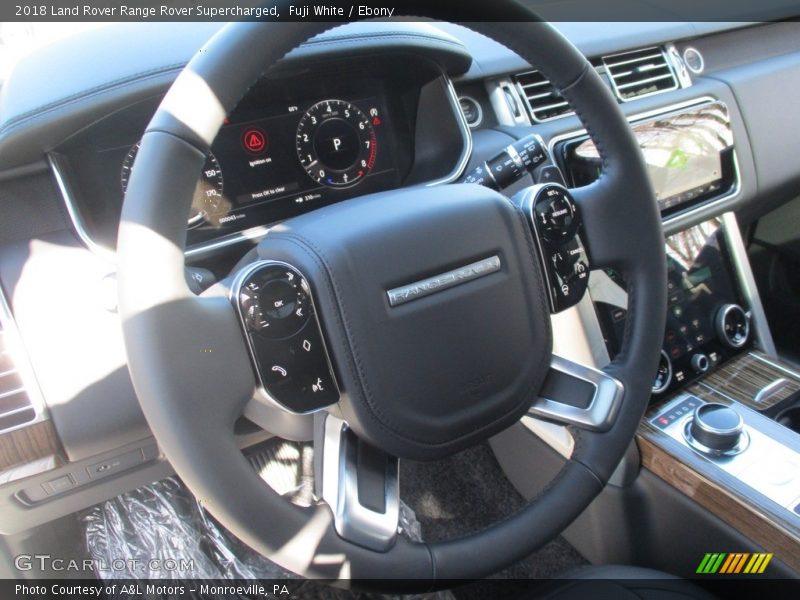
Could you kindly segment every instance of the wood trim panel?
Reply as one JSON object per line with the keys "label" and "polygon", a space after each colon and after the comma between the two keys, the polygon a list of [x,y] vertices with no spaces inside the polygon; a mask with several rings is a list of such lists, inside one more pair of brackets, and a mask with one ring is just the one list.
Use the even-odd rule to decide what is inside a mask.
{"label": "wood trim panel", "polygon": [[[742,355],[725,363],[703,378],[699,385],[695,384],[692,388],[707,386],[730,398],[757,410],[766,410],[778,404],[800,390],[800,373],[795,377],[790,369],[784,370],[770,363],[766,357],[756,352],[750,352]],[[762,389],[779,379],[784,379],[786,383],[761,402],[757,403],[753,400]]]}
{"label": "wood trim panel", "polygon": [[60,441],[54,428],[50,421],[47,420],[0,435],[0,471],[5,471],[14,467],[40,459],[52,456],[57,457],[58,461],[63,461],[63,451]]}
{"label": "wood trim panel", "polygon": [[800,572],[800,531],[786,520],[781,519],[772,514],[766,514],[746,498],[741,497],[726,486],[718,484],[693,469],[683,461],[675,458],[663,449],[659,444],[648,437],[648,433],[641,430],[637,438],[643,466],[696,502],[707,510],[769,552],[774,552],[778,558],[796,571]]}

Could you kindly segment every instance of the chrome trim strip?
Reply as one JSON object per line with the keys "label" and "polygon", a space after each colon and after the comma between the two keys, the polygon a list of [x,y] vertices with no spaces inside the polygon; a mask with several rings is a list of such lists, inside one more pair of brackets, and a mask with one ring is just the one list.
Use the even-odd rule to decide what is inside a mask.
{"label": "chrome trim strip", "polygon": [[708,384],[704,380],[700,379],[702,380],[697,381],[697,385],[701,386],[712,392],[717,395],[727,399],[728,400],[733,403],[739,402],[737,400],[726,393]]}
{"label": "chrome trim strip", "polygon": [[722,215],[723,230],[725,239],[736,274],[751,315],[751,320],[755,326],[755,337],[760,349],[768,355],[774,358],[778,357],[777,350],[772,337],[764,310],[735,215],[731,211]]}
{"label": "chrome trim strip", "polygon": [[478,261],[450,271],[403,286],[386,291],[390,306],[395,307],[480,278],[500,270],[502,265],[499,257],[497,255]]}
{"label": "chrome trim strip", "polygon": [[539,397],[528,410],[528,415],[552,419],[561,423],[569,423],[588,430],[605,431],[610,427],[616,416],[624,394],[624,387],[621,382],[600,370],[573,362],[553,354],[550,368],[594,385],[595,391],[592,400],[587,408],[575,407],[550,398]]}
{"label": "chrome trim strip", "polygon": [[195,258],[207,255],[219,249],[243,242],[254,240],[259,240],[266,236],[270,228],[266,226],[260,225],[213,240],[192,246],[185,251],[186,258]]}
{"label": "chrome trim strip", "polygon": [[[79,238],[90,251],[112,263],[116,262],[115,251],[96,242],[89,233],[80,214],[65,177],[57,155],[48,153],[47,159],[71,222]],[[471,132],[461,109],[454,86],[450,78],[442,75],[448,94],[448,98],[464,142],[461,155],[452,171],[442,178],[420,184],[426,186],[431,186],[452,183],[462,175],[472,154],[473,145]],[[264,224],[241,231],[232,233],[210,241],[192,245],[186,249],[184,254],[188,258],[199,258],[225,247],[252,240],[259,240],[267,234],[270,228]]]}
{"label": "chrome trim strip", "polygon": [[9,391],[0,393],[0,399],[6,398],[21,393],[25,393],[26,391],[25,387],[23,385],[23,387]]}
{"label": "chrome trim strip", "polygon": [[277,266],[295,271],[304,279],[309,287],[309,299],[322,344],[322,349],[324,353],[333,384],[341,399],[341,391],[332,365],[314,301],[314,295],[309,282],[301,270],[286,262],[274,260],[259,260],[242,269],[235,277],[228,293],[229,300],[234,306],[248,351],[258,386],[256,395],[250,402],[266,403],[270,408],[276,408],[288,414],[298,416],[308,415],[327,409],[330,405],[302,413],[295,412],[285,406],[269,394],[263,382],[257,360],[257,356],[249,336],[239,300],[242,285],[246,278],[259,269],[271,266]]}
{"label": "chrome trim strip", "polygon": [[753,358],[773,367],[794,378],[800,381],[800,372],[794,370],[777,362],[775,362],[752,352],[748,354]]}
{"label": "chrome trim strip", "polygon": [[[0,414],[0,418],[10,416],[26,411],[30,410],[34,410],[32,406],[26,406],[14,409],[4,412]],[[34,423],[35,419],[25,423],[23,426],[28,426]],[[24,389],[19,391],[25,392]],[[11,431],[10,430],[2,430],[5,431]]]}
{"label": "chrome trim strip", "polygon": [[771,397],[779,392],[791,382],[785,378],[781,377],[766,385],[758,391],[753,400],[756,403],[761,403],[767,400]]}
{"label": "chrome trim strip", "polygon": [[[399,463],[396,457],[388,456],[385,485],[385,512],[380,513],[363,506],[358,500],[358,478],[356,466],[356,456],[357,448],[347,440],[348,425],[343,421],[329,414],[325,416],[322,453],[322,498],[329,506],[333,512],[335,529],[342,538],[364,547],[381,552],[388,550],[394,542],[398,531],[400,507],[399,482]],[[315,441],[315,452],[319,451],[319,441]]]}
{"label": "chrome trim strip", "polygon": [[[708,211],[716,207],[723,207],[736,199],[741,192],[741,179],[738,158],[734,145],[733,159],[734,173],[734,186],[727,194],[705,202],[687,210],[662,219],[662,228],[673,230],[681,227],[684,223],[688,224],[700,211]],[[726,103],[710,96],[704,96],[681,102],[668,105],[655,109],[633,114],[626,117],[631,125],[680,112],[684,109],[697,107],[709,103],[721,103],[727,107]],[[586,129],[581,129],[554,136],[548,141],[548,151],[551,156],[555,156],[554,151],[555,145],[564,141],[588,135]]]}
{"label": "chrome trim strip", "polygon": [[59,158],[53,154],[48,154],[47,159],[66,208],[68,215],[79,238],[92,252],[99,256],[112,262],[116,262],[116,257],[114,251],[95,242],[88,232],[80,215],[76,204],[72,196],[63,173]]}
{"label": "chrome trim strip", "polygon": [[[13,368],[11,369],[6,371],[0,372],[0,378],[9,375],[13,374],[17,372],[17,368]],[[5,354],[6,354],[5,351],[4,353],[0,353],[0,355]]]}
{"label": "chrome trim strip", "polygon": [[451,183],[460,177],[464,171],[472,154],[473,144],[471,131],[461,108],[455,88],[451,79],[443,75],[442,77],[445,82],[448,92],[449,101],[461,133],[464,144],[461,155],[454,168],[450,173],[443,178],[424,183],[423,185],[427,187]]}

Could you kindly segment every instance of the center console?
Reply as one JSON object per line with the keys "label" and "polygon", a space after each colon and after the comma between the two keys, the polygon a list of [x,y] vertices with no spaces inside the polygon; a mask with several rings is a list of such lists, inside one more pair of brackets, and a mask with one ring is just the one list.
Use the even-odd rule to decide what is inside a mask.
{"label": "center console", "polygon": [[[725,214],[666,237],[668,284],[667,316],[659,369],[654,379],[650,408],[641,424],[637,440],[643,466],[795,570],[800,570],[800,406],[800,371],[780,361],[762,340],[769,340],[768,328],[760,308],[757,291],[747,281],[748,268],[735,218]],[[619,350],[626,323],[627,294],[625,281],[614,271],[592,272],[590,292],[609,356],[613,357]]]}

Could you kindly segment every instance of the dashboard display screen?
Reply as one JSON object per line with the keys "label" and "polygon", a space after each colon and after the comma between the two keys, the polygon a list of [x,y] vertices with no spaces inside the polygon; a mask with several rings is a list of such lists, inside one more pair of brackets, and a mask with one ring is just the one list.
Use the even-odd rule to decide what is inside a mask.
{"label": "dashboard display screen", "polygon": [[[659,208],[664,213],[679,206],[719,195],[732,187],[734,179],[733,164],[733,137],[729,114],[726,106],[718,101],[683,112],[634,125],[633,130],[641,149],[655,193]],[[589,138],[567,147],[568,170],[577,186],[588,183],[599,175],[600,161],[596,147]]]}
{"label": "dashboard display screen", "polygon": [[210,190],[202,208],[205,218],[199,226],[190,231],[190,241],[200,241],[235,223],[238,230],[244,224],[273,222],[295,213],[297,208],[316,208],[344,198],[398,186],[400,177],[387,131],[391,125],[380,100],[374,96],[350,100],[335,98],[315,99],[278,108],[266,115],[261,110],[256,118],[246,114],[234,117],[221,129],[211,149],[222,172],[222,191]]}
{"label": "dashboard display screen", "polygon": [[[422,93],[435,94],[444,115],[456,125],[455,114],[440,91],[446,89],[439,73],[432,69],[397,68],[395,78],[377,77],[374,61],[337,63],[337,69],[316,68],[298,75],[291,70],[257,82],[226,118],[203,165],[187,220],[187,247],[192,248],[249,230],[258,235],[271,225],[333,203],[434,178],[452,168],[453,154],[450,147],[433,140],[426,144],[442,160],[431,172],[415,167],[415,145],[426,136],[416,130],[417,103]],[[98,244],[113,248],[125,189],[135,169],[141,137],[161,98],[152,97],[113,114],[62,148],[70,184],[86,226]],[[385,58],[382,66],[395,66],[396,59]]]}

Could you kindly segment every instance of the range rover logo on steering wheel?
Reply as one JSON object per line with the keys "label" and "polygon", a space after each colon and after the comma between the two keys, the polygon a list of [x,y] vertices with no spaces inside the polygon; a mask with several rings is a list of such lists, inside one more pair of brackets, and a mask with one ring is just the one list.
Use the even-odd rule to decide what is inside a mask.
{"label": "range rover logo on steering wheel", "polygon": [[490,274],[500,270],[502,263],[497,255],[467,265],[408,285],[392,289],[387,291],[390,306],[395,307],[403,304]]}

